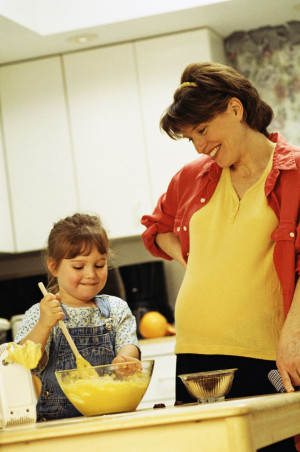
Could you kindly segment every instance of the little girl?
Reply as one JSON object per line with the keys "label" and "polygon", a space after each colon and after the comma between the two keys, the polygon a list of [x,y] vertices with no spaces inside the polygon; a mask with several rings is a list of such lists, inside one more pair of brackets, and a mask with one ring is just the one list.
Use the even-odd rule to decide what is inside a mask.
{"label": "little girl", "polygon": [[107,235],[98,217],[77,213],[54,224],[48,239],[47,259],[48,275],[48,288],[49,294],[27,311],[14,342],[22,344],[27,340],[41,344],[43,356],[33,373],[39,376],[42,386],[37,405],[37,420],[44,420],[80,416],[80,414],[64,395],[55,377],[55,371],[76,368],[76,359],[57,322],[63,319],[81,355],[93,366],[138,360],[140,354],[136,332],[136,322],[126,302],[114,296],[97,295],[105,286],[107,278],[107,261],[109,248]]}

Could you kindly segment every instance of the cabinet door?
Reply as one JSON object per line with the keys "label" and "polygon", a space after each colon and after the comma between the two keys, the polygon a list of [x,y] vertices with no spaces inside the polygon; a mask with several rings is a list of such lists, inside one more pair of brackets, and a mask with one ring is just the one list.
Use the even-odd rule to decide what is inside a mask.
{"label": "cabinet door", "polygon": [[132,44],[123,44],[66,55],[64,59],[67,89],[79,191],[80,208],[85,211],[98,212],[110,236],[115,238],[139,234],[143,229],[140,224],[140,218],[143,212],[149,210],[150,203],[149,194],[149,181],[147,169],[135,64]]}
{"label": "cabinet door", "polygon": [[159,130],[159,121],[164,111],[172,102],[174,92],[180,84],[180,78],[183,71],[188,64],[203,61],[212,61],[224,63],[225,59],[222,38],[209,29],[200,29],[198,30],[138,41],[135,43],[137,58],[137,64],[143,115],[143,122],[145,131],[152,191],[155,203],[159,196],[165,191],[172,176],[187,162],[197,157],[196,152],[192,144],[185,140],[174,141]]}
{"label": "cabinet door", "polygon": [[14,242],[13,237],[13,232],[10,207],[6,174],[6,169],[4,155],[2,147],[2,142],[1,129],[0,132],[0,209],[1,213],[0,226],[0,252],[14,252],[15,250]]}
{"label": "cabinet door", "polygon": [[0,67],[0,96],[3,119],[4,140],[7,156],[8,170],[14,226],[16,235],[16,251],[29,251],[43,248],[45,244],[53,222],[73,212],[77,209],[76,193],[68,124],[61,66],[59,56],[45,59]]}

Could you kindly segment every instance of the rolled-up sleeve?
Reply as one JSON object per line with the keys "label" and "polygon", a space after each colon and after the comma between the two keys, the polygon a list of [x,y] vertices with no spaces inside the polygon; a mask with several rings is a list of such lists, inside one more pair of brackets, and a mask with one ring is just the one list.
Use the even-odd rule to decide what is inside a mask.
{"label": "rolled-up sleeve", "polygon": [[25,315],[19,328],[16,335],[14,342],[18,343],[27,336],[27,335],[33,328],[38,321],[40,317],[39,304],[34,304],[30,309],[25,312]]}
{"label": "rolled-up sleeve", "polygon": [[299,278],[300,274],[300,223],[297,224],[296,232],[296,236],[295,251],[295,262],[296,274]]}
{"label": "rolled-up sleeve", "polygon": [[141,220],[141,222],[146,228],[142,235],[142,239],[145,247],[153,256],[166,259],[167,260],[172,260],[172,258],[163,251],[157,244],[155,239],[158,233],[174,232],[174,227],[178,205],[177,192],[177,184],[180,171],[172,179],[168,187],[167,192],[161,195],[153,212],[151,215],[144,215]]}

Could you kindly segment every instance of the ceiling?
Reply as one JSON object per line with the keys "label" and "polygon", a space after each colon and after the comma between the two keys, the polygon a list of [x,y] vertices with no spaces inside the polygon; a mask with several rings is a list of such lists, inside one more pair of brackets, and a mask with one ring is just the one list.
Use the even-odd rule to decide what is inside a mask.
{"label": "ceiling", "polygon": [[[82,0],[0,0],[0,65],[48,55],[71,52],[76,50],[151,37],[158,35],[196,28],[209,27],[218,32],[223,38],[236,31],[249,30],[264,26],[278,25],[295,20],[300,21],[300,0],[150,0]],[[90,35],[80,41],[75,39],[83,35]]]}

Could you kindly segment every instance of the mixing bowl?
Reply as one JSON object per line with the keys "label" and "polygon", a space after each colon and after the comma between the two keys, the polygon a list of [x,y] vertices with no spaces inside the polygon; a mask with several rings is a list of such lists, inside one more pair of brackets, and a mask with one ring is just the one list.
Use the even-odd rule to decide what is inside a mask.
{"label": "mixing bowl", "polygon": [[69,400],[82,415],[89,416],[130,411],[134,411],[141,401],[147,389],[151,379],[154,364],[154,360],[144,360],[146,361],[131,362],[98,366],[89,368],[65,370],[55,372],[56,377],[61,388],[64,393]]}
{"label": "mixing bowl", "polygon": [[191,396],[195,398],[198,402],[203,403],[220,401],[224,400],[231,388],[234,377],[234,374],[237,369],[226,369],[222,370],[210,371],[179,375],[179,376],[186,387]]}

